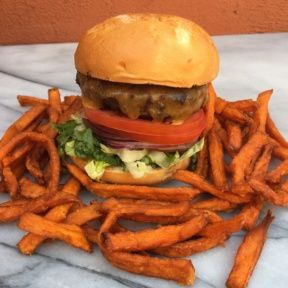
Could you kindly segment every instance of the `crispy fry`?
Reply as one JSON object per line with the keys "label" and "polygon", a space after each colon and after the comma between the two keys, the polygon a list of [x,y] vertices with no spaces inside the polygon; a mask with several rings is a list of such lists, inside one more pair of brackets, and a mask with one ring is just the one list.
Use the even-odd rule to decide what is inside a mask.
{"label": "crispy fry", "polygon": [[233,183],[236,184],[243,182],[245,178],[245,173],[247,169],[251,163],[257,156],[262,147],[267,144],[267,138],[265,134],[259,133],[255,133],[249,140],[242,148],[238,154],[234,157],[231,163],[231,167],[233,172]]}
{"label": "crispy fry", "polygon": [[18,184],[16,176],[14,174],[10,168],[11,167],[5,167],[2,172],[3,174],[4,181],[6,188],[10,195],[12,199],[13,199],[17,198],[18,192]]}
{"label": "crispy fry", "polygon": [[208,159],[209,158],[208,151],[207,141],[205,141],[203,148],[198,154],[197,160],[197,164],[196,168],[195,173],[205,178],[207,177],[208,173],[209,166]]}
{"label": "crispy fry", "polygon": [[126,185],[106,184],[94,182],[79,168],[75,165],[66,163],[66,166],[70,173],[81,182],[81,184],[87,188],[91,192],[97,195],[105,198],[112,197],[126,198],[141,199],[146,199],[164,201],[176,202],[180,201],[184,201],[192,199],[200,193],[199,190],[187,187],[180,187],[166,188],[156,187],[140,186]]}
{"label": "crispy fry", "polygon": [[288,143],[284,136],[281,133],[276,126],[269,114],[268,115],[266,125],[266,129],[268,134],[274,139],[282,146],[286,148],[288,148]]}
{"label": "crispy fry", "polygon": [[267,174],[268,169],[272,154],[273,148],[274,147],[270,144],[267,144],[264,148],[264,149],[261,155],[255,164],[254,169],[252,172],[251,177],[252,178],[257,178],[258,180],[262,180],[264,179],[266,174]]}
{"label": "crispy fry", "polygon": [[22,132],[16,136],[8,143],[4,146],[0,148],[0,163],[4,157],[14,149],[20,143],[26,140],[34,141],[40,143],[45,147],[49,155],[50,159],[50,164],[52,172],[53,177],[51,177],[49,182],[47,191],[51,196],[57,192],[60,174],[60,161],[57,149],[54,143],[50,138],[45,135],[34,132]]}
{"label": "crispy fry", "polygon": [[236,206],[235,204],[230,202],[226,200],[221,199],[214,197],[212,198],[207,200],[203,200],[196,202],[192,204],[192,207],[196,209],[204,209],[212,211],[230,211],[230,210],[235,208]]}
{"label": "crispy fry", "polygon": [[91,248],[89,243],[86,238],[84,231],[80,227],[76,225],[68,224],[56,223],[32,213],[26,213],[22,215],[18,224],[19,228],[28,232],[31,232],[38,235],[43,236],[54,239],[58,239],[63,241],[77,248],[79,248],[87,252],[91,252]]}
{"label": "crispy fry", "polygon": [[[182,241],[191,237],[200,231],[208,223],[204,215],[199,215],[186,222],[182,224],[165,226],[155,229],[149,229],[136,232],[124,232],[113,234],[105,234],[105,244],[109,251],[140,251],[147,250],[159,247],[168,246]],[[142,241],[143,238],[146,241]]]}
{"label": "crispy fry", "polygon": [[37,198],[45,194],[46,190],[47,189],[43,186],[32,182],[32,181],[25,177],[22,177],[20,181],[19,180],[20,191],[21,195],[27,198],[33,198],[31,199]]}
{"label": "crispy fry", "polygon": [[288,159],[284,161],[273,170],[266,176],[266,180],[271,183],[279,183],[281,179],[281,177],[288,174]]}
{"label": "crispy fry", "polygon": [[216,187],[223,188],[223,189],[227,186],[226,175],[224,164],[224,154],[223,147],[220,141],[220,140],[214,130],[212,129],[209,134],[208,136],[209,142],[209,150],[211,170],[213,181]]}
{"label": "crispy fry", "polygon": [[208,85],[208,92],[209,98],[208,102],[206,106],[206,127],[203,133],[204,133],[205,136],[213,126],[214,120],[214,114],[216,98],[216,94],[213,86],[210,82]]}
{"label": "crispy fry", "polygon": [[47,99],[37,98],[39,97],[28,96],[22,95],[18,95],[17,98],[18,101],[21,106],[31,106],[44,105],[48,105],[48,103],[49,103]]}
{"label": "crispy fry", "polygon": [[257,108],[257,102],[251,99],[246,99],[244,100],[240,100],[232,102],[228,102],[228,106],[237,110],[240,110],[247,113],[254,112]]}
{"label": "crispy fry", "polygon": [[221,199],[226,200],[233,203],[242,203],[247,201],[249,200],[236,195],[229,192],[222,192],[224,191],[218,189],[214,186],[210,184],[206,181],[200,176],[192,172],[184,170],[179,170],[173,175],[174,179],[191,184],[192,186],[210,194]]}
{"label": "crispy fry", "polygon": [[223,244],[225,240],[229,237],[225,234],[218,234],[213,237],[201,237],[197,239],[194,239],[178,243],[175,244],[167,247],[160,247],[152,250],[154,253],[165,256],[170,257],[187,257],[197,253],[202,252]]}
{"label": "crispy fry", "polygon": [[269,210],[266,216],[262,223],[252,230],[246,234],[244,238],[242,243],[238,249],[234,262],[234,265],[227,280],[226,285],[229,288],[241,288],[247,287],[249,280],[256,265],[260,255],[265,242],[267,232],[272,221],[274,218]]}
{"label": "crispy fry", "polygon": [[241,148],[242,144],[242,132],[239,124],[237,124],[231,121],[226,121],[225,123],[227,131],[227,141],[229,146],[231,150],[236,151],[237,151]]}
{"label": "crispy fry", "polygon": [[46,109],[46,105],[38,105],[40,106],[36,106],[32,107],[22,115],[7,129],[5,133],[2,137],[0,144],[0,148],[2,147],[21,132],[27,128],[32,122],[44,113]]}

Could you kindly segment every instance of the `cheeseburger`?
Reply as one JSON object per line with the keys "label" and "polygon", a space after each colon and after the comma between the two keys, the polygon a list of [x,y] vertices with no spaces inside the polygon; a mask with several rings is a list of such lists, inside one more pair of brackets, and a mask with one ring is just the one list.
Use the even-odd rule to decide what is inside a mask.
{"label": "cheeseburger", "polygon": [[113,17],[88,30],[80,41],[75,54],[75,64],[77,71],[76,81],[81,88],[83,109],[69,121],[57,126],[59,133],[58,140],[60,153],[67,155],[93,179],[111,183],[130,184],[155,184],[165,181],[178,169],[185,169],[195,161],[196,154],[202,149],[204,141],[202,134],[206,124],[205,112],[203,108],[207,102],[208,94],[207,84],[217,76],[219,65],[218,53],[209,35],[198,25],[186,19],[174,16],[151,14],[132,14]]}

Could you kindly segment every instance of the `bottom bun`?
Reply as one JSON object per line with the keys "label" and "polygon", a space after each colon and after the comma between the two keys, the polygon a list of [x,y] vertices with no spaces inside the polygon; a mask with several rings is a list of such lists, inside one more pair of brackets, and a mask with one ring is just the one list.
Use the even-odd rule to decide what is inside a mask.
{"label": "bottom bun", "polygon": [[[190,161],[190,158],[184,159],[174,165],[167,168],[159,168],[155,169],[150,172],[146,173],[143,177],[138,178],[134,178],[129,172],[122,171],[114,168],[106,168],[104,173],[102,177],[101,176],[101,181],[110,183],[119,184],[142,185],[149,185],[158,184],[166,181],[170,179],[173,174],[178,170],[186,169],[189,165]],[[71,157],[73,162],[80,168],[84,170],[84,168],[87,163],[86,161],[80,158],[76,157]]]}

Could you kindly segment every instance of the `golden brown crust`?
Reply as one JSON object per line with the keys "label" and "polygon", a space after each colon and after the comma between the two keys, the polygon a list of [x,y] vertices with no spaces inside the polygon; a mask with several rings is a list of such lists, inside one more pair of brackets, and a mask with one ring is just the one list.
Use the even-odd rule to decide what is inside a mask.
{"label": "golden brown crust", "polygon": [[[117,184],[140,185],[149,185],[158,184],[168,180],[174,173],[178,170],[186,169],[190,163],[190,159],[185,159],[168,168],[163,169],[159,168],[152,171],[146,174],[140,178],[134,178],[129,172],[125,172],[117,169],[111,169],[107,168],[101,178],[101,181],[111,183]],[[73,162],[80,168],[84,170],[84,166],[88,163],[84,160],[76,157],[71,157]]]}
{"label": "golden brown crust", "polygon": [[193,22],[180,17],[174,16],[155,14],[131,14],[127,15],[122,15],[111,18],[95,26],[86,32],[80,41],[75,54],[75,61],[76,69],[83,74],[100,79],[121,82],[136,84],[145,84],[145,83],[175,87],[191,87],[194,85],[201,85],[212,81],[217,75],[219,68],[219,61],[217,51],[210,37],[203,29]]}

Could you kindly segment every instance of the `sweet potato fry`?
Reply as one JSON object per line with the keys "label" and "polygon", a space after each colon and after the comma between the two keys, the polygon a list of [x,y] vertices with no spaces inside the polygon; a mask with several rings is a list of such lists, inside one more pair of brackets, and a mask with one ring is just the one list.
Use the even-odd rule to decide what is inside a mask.
{"label": "sweet potato fry", "polygon": [[146,255],[133,254],[129,253],[121,252],[111,252],[104,250],[102,250],[104,257],[114,266],[132,273],[176,281],[177,283],[185,285],[192,285],[195,280],[195,271],[193,266],[190,260],[182,259],[176,259],[156,258]]}
{"label": "sweet potato fry", "polygon": [[281,184],[280,189],[288,192],[288,180],[285,181]]}
{"label": "sweet potato fry", "polygon": [[264,183],[256,179],[251,179],[249,182],[249,183],[254,190],[259,193],[260,196],[264,198],[266,201],[278,206],[287,206],[288,204],[288,193],[284,190],[279,190],[278,193],[277,193],[267,185]]}
{"label": "sweet potato fry", "polygon": [[8,143],[0,148],[0,163],[6,155],[15,149],[16,146],[24,141],[28,140],[39,143],[44,146],[48,153],[50,158],[51,174],[53,175],[50,179],[48,186],[48,192],[51,196],[57,192],[58,188],[60,173],[60,161],[57,149],[54,143],[50,138],[45,135],[39,133],[33,132],[22,132],[16,136]]}
{"label": "sweet potato fry", "polygon": [[224,164],[224,153],[222,144],[215,131],[212,129],[209,134],[208,136],[209,146],[209,156],[211,168],[211,172],[214,184],[218,187],[223,189],[227,187],[226,174]]}
{"label": "sweet potato fry", "polygon": [[31,106],[44,105],[48,105],[48,100],[46,99],[39,98],[37,97],[21,95],[18,95],[17,98],[18,101],[21,106]]}
{"label": "sweet potato fry", "polygon": [[216,97],[217,97],[214,89],[212,84],[210,82],[208,85],[208,93],[209,97],[208,102],[206,106],[206,127],[203,133],[204,133],[205,136],[212,127],[213,127],[214,120],[214,116]]}
{"label": "sweet potato fry", "polygon": [[273,156],[274,156],[282,160],[288,159],[288,149],[281,146],[276,146],[275,148],[274,146],[273,152]]}
{"label": "sweet potato fry", "polygon": [[0,148],[2,147],[26,128],[34,121],[44,113],[46,109],[46,105],[37,105],[39,106],[34,106],[32,107],[18,118],[6,131],[2,137],[0,144]]}
{"label": "sweet potato fry", "polygon": [[61,101],[60,94],[58,88],[52,88],[48,90],[49,108],[49,118],[51,123],[57,123],[61,114],[62,110],[61,105]]}
{"label": "sweet potato fry", "polygon": [[257,108],[257,102],[251,99],[246,99],[244,100],[240,100],[232,102],[228,102],[228,106],[237,110],[240,110],[247,113],[254,112]]}
{"label": "sweet potato fry", "polygon": [[[105,245],[109,251],[140,251],[152,249],[154,248],[168,246],[182,241],[191,237],[200,231],[208,223],[204,215],[199,215],[186,222],[182,224],[165,226],[155,229],[149,229],[136,232],[124,232],[113,234],[109,233],[105,234],[104,239]],[[141,240],[145,239],[145,241]]]}
{"label": "sweet potato fry", "polygon": [[196,188],[201,190],[221,199],[226,200],[233,203],[243,203],[250,200],[246,199],[234,194],[220,190],[206,181],[200,176],[192,172],[184,170],[178,170],[173,176],[174,179],[191,184],[193,186]]}
{"label": "sweet potato fry", "polygon": [[227,138],[228,144],[231,150],[236,151],[237,151],[241,148],[242,144],[242,132],[239,124],[237,124],[231,121],[226,121],[225,123],[227,131]]}
{"label": "sweet potato fry", "polygon": [[22,177],[19,182],[20,190],[21,195],[27,198],[31,198],[33,199],[41,196],[45,194],[46,190],[47,189],[43,186],[32,182],[32,181],[25,177]]}
{"label": "sweet potato fry", "polygon": [[247,196],[247,194],[254,194],[254,192],[250,185],[248,183],[244,182],[244,183],[232,185],[230,188],[230,191],[235,194],[238,195],[242,196],[243,197]]}
{"label": "sweet potato fry", "polygon": [[253,120],[246,114],[243,112],[227,105],[225,109],[222,111],[221,115],[226,119],[228,119],[235,122],[242,124],[247,124],[252,123]]}
{"label": "sweet potato fry", "polygon": [[259,258],[266,239],[266,235],[270,225],[274,218],[269,210],[266,216],[262,223],[252,230],[246,234],[244,238],[242,243],[238,249],[234,262],[234,265],[231,271],[226,283],[226,287],[231,288],[242,288],[247,287],[250,278],[256,265]]}
{"label": "sweet potato fry", "polygon": [[18,184],[16,176],[14,174],[10,168],[11,167],[5,167],[2,172],[3,174],[3,175],[5,186],[11,197],[13,199],[17,198],[18,192]]}
{"label": "sweet potato fry", "polygon": [[226,234],[218,234],[213,237],[201,237],[197,239],[193,239],[185,241],[166,247],[160,247],[152,250],[152,252],[156,253],[157,254],[169,257],[187,257],[200,252],[206,251],[215,247],[223,244],[224,242],[228,237]]}
{"label": "sweet potato fry", "polygon": [[79,180],[81,184],[87,188],[91,192],[97,195],[105,198],[112,197],[126,198],[139,199],[146,199],[164,201],[175,202],[184,201],[192,199],[196,196],[199,195],[200,191],[189,187],[177,187],[169,188],[155,187],[141,186],[125,185],[105,184],[91,181],[89,177],[79,168],[75,165],[66,163],[66,166],[69,171],[75,178]]}
{"label": "sweet potato fry", "polygon": [[49,238],[61,240],[77,248],[79,248],[87,252],[91,252],[91,248],[89,243],[86,238],[84,231],[80,227],[76,225],[68,224],[57,223],[44,218],[35,214],[31,213],[26,213],[21,216],[18,226],[19,228],[28,232],[31,232],[38,235],[47,237]]}
{"label": "sweet potato fry", "polygon": [[0,193],[4,193],[8,192],[5,186],[5,184],[3,180],[1,180],[0,183]]}
{"label": "sweet potato fry", "polygon": [[71,104],[60,116],[59,121],[61,123],[70,120],[71,116],[72,115],[81,111],[82,107],[82,102],[81,97],[78,96]]}
{"label": "sweet potato fry", "polygon": [[267,132],[270,136],[272,138],[277,141],[280,145],[286,148],[288,148],[288,143],[284,136],[281,133],[276,126],[269,114],[268,115],[266,124],[266,128]]}
{"label": "sweet potato fry", "polygon": [[228,211],[235,208],[236,206],[235,204],[230,202],[226,200],[221,199],[214,197],[212,198],[207,200],[203,200],[196,202],[192,204],[192,207],[196,209],[204,209],[212,211]]}
{"label": "sweet potato fry", "polygon": [[250,230],[254,227],[262,209],[263,205],[263,201],[258,197],[248,204],[243,208],[242,213],[246,214],[246,211],[248,216],[245,219],[245,224],[244,222],[243,228],[249,231]]}
{"label": "sweet potato fry", "polygon": [[205,142],[202,150],[198,153],[197,162],[195,173],[205,178],[207,177],[208,173],[209,166],[208,159],[209,157],[208,152],[208,148],[206,140]]}
{"label": "sweet potato fry", "polygon": [[25,163],[26,168],[29,172],[36,180],[38,183],[42,185],[45,184],[45,180],[43,172],[41,169],[40,164],[40,155],[41,157],[43,153],[41,153],[42,151],[41,147],[37,147],[33,149],[29,155],[27,155]]}
{"label": "sweet potato fry", "polygon": [[219,97],[217,97],[216,100],[215,107],[215,111],[217,114],[221,114],[228,104],[229,103],[225,100]]}
{"label": "sweet potato fry", "polygon": [[238,154],[234,157],[231,163],[231,167],[233,172],[233,184],[238,184],[244,181],[245,177],[245,173],[251,163],[251,162],[255,161],[255,159],[261,150],[264,145],[266,145],[268,140],[266,135],[262,133],[258,132],[259,133],[254,134],[249,140],[242,148]]}
{"label": "sweet potato fry", "polygon": [[273,170],[266,176],[266,180],[271,183],[279,183],[281,179],[281,177],[288,174],[288,159],[284,161]]}
{"label": "sweet potato fry", "polygon": [[62,111],[66,111],[69,107],[69,105],[70,107],[75,100],[78,100],[76,99],[80,97],[75,95],[72,95],[68,96],[64,96],[64,101],[61,103],[62,107]]}
{"label": "sweet potato fry", "polygon": [[264,179],[266,174],[267,174],[268,169],[272,154],[273,148],[274,147],[270,144],[267,144],[264,148],[264,149],[261,155],[255,164],[254,169],[250,177],[253,178],[255,178],[259,180],[263,180]]}

